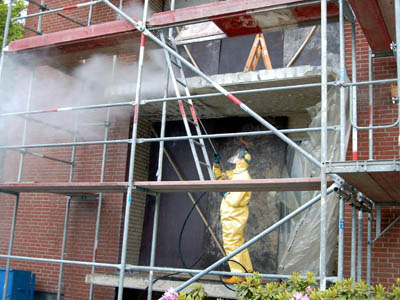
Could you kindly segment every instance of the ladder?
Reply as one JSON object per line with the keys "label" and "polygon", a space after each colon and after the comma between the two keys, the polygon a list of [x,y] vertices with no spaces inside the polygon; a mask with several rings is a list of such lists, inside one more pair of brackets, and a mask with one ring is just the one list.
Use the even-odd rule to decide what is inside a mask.
{"label": "ladder", "polygon": [[267,46],[263,33],[261,33],[256,35],[254,42],[250,51],[250,53],[245,66],[243,72],[247,72],[250,70],[255,71],[257,67],[259,61],[261,56],[263,59],[264,65],[266,69],[272,69],[272,66]]}
{"label": "ladder", "polygon": [[[203,137],[198,139],[189,139],[189,144],[194,160],[197,172],[200,180],[205,180],[202,167],[206,167],[209,176],[209,180],[213,179],[212,167],[207,152],[206,146]],[[198,118],[194,106],[192,99],[186,99],[184,100],[177,100],[187,136],[192,137],[203,135],[202,133]],[[191,97],[190,91],[189,91],[181,62],[174,57],[170,55],[168,51],[164,48],[163,50],[165,55],[169,72],[176,96],[181,97],[179,85],[183,87],[186,96]],[[169,41],[171,48],[177,52],[177,47],[173,41]],[[186,113],[185,106],[190,110],[191,119],[189,119]],[[165,43],[164,33],[160,33],[161,40]],[[199,151],[201,153],[202,161],[199,157]],[[192,128],[196,129],[194,133],[192,132]]]}

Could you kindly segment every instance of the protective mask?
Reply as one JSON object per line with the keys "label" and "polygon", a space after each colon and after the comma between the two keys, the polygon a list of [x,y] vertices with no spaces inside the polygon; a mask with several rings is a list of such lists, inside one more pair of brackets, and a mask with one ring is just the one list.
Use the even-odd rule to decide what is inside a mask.
{"label": "protective mask", "polygon": [[236,164],[240,159],[238,155],[237,154],[229,158],[227,162],[232,164]]}

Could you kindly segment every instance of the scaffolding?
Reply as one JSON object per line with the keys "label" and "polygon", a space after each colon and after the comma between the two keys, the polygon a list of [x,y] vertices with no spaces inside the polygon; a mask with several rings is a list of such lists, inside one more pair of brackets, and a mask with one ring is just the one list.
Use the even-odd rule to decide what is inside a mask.
{"label": "scaffolding", "polygon": [[[208,274],[245,276],[250,274],[213,271],[219,266],[318,202],[320,203],[320,264],[319,279],[321,289],[325,289],[327,280],[343,279],[344,239],[344,209],[346,201],[353,205],[351,259],[351,276],[361,281],[362,263],[362,221],[364,212],[368,213],[368,225],[367,282],[371,281],[371,258],[372,244],[398,221],[400,217],[396,218],[384,231],[380,231],[381,205],[394,205],[399,201],[396,190],[390,182],[380,191],[373,191],[379,176],[363,184],[365,175],[380,174],[381,182],[388,179],[398,180],[399,160],[373,160],[373,130],[398,127],[400,118],[400,104],[398,104],[398,120],[392,124],[377,127],[373,123],[373,105],[372,86],[395,82],[400,85],[400,52],[394,51],[397,61],[397,79],[372,79],[372,66],[374,54],[370,51],[370,72],[368,81],[357,81],[355,25],[357,20],[349,3],[345,0],[338,0],[340,59],[340,79],[328,82],[327,67],[327,41],[328,1],[281,1],[281,6],[275,5],[265,8],[251,8],[246,14],[255,14],[284,8],[318,4],[320,8],[321,36],[321,83],[255,89],[235,92],[230,92],[212,79],[179,54],[169,29],[168,41],[163,34],[163,30],[185,25],[210,21],[206,17],[189,20],[180,20],[162,25],[148,26],[147,18],[149,1],[145,1],[142,21],[131,17],[108,0],[97,0],[56,9],[50,9],[42,3],[31,2],[40,8],[40,12],[22,17],[11,19],[11,2],[9,6],[0,65],[0,77],[4,76],[3,67],[7,55],[6,44],[10,22],[25,18],[39,17],[38,29],[26,28],[41,35],[41,16],[53,13],[65,18],[60,11],[90,6],[88,25],[91,24],[93,6],[103,2],[140,33],[140,41],[135,101],[87,105],[40,110],[31,110],[30,99],[35,74],[32,70],[26,110],[0,114],[0,118],[19,116],[24,118],[22,144],[0,146],[0,151],[15,150],[20,152],[20,159],[17,183],[0,183],[0,192],[15,196],[8,252],[0,257],[7,260],[5,279],[2,300],[6,296],[11,260],[38,261],[60,265],[57,298],[60,300],[64,265],[91,266],[93,274],[97,267],[119,270],[118,300],[122,300],[126,271],[144,271],[149,273],[148,299],[151,299],[154,272],[182,272],[192,274],[192,278],[174,289],[178,292]],[[156,243],[160,200],[160,193],[175,191],[186,192],[207,191],[268,191],[321,190],[318,195],[251,239],[236,250],[203,270],[168,268],[155,266]],[[137,143],[160,143],[158,166],[160,171],[163,162],[164,141],[188,140],[193,148],[196,140],[204,144],[204,139],[273,134],[297,151],[321,170],[319,178],[256,179],[238,182],[218,182],[211,179],[206,181],[199,171],[200,181],[185,181],[163,182],[161,171],[157,174],[157,182],[138,182],[133,180]],[[67,196],[64,232],[60,259],[20,256],[13,255],[13,246],[19,197],[21,193],[36,193],[59,193]],[[185,103],[189,105],[195,122],[196,118],[193,102],[216,96],[225,96],[269,131],[221,134],[204,134],[200,131],[195,135],[165,137],[166,107],[168,102],[178,101],[181,109]],[[281,90],[296,90],[309,87],[321,87],[321,127],[313,128],[279,130],[240,100],[236,95]],[[74,142],[68,143],[26,144],[26,131],[32,115],[69,111],[82,111],[102,108],[107,110],[103,141],[77,142],[78,133],[75,119]],[[168,82],[163,99],[142,99],[141,93],[143,68],[146,39],[150,40],[164,50],[169,67],[167,78],[171,75],[174,85],[178,80],[172,76],[171,60],[180,67],[185,66],[211,84],[219,92],[192,96],[186,90],[186,96],[179,95],[179,89],[175,85],[176,97],[167,97]],[[64,258],[70,204],[74,196],[93,197],[94,193],[98,203],[98,208],[92,261],[78,261],[68,260]],[[128,229],[134,190],[157,196],[156,200],[150,266],[133,266],[127,264]],[[120,264],[114,264],[97,262],[96,257],[102,201],[102,192],[126,193],[125,213]],[[24,155],[31,155],[64,163],[70,166],[69,183],[39,184],[21,183]],[[326,235],[327,195],[335,191],[340,197],[338,234],[338,271],[336,277],[326,277]],[[76,146],[103,145],[100,182],[72,182]],[[130,144],[128,182],[104,182],[107,146],[113,144]],[[141,105],[163,102],[160,138],[138,138],[138,125]],[[110,109],[114,107],[127,107],[132,109],[132,133],[129,139],[109,140],[109,127]],[[288,137],[285,133],[321,131],[321,160],[317,159]],[[370,86],[370,103],[369,125],[363,128],[357,124],[357,90],[358,86]],[[328,126],[328,86],[340,87],[340,125]],[[352,82],[346,82],[345,53],[345,17],[352,25]],[[328,130],[340,130],[340,161],[329,161],[327,144]],[[72,146],[71,160],[67,161],[42,154],[27,149]],[[369,130],[369,161],[358,161],[357,151],[357,130]],[[349,112],[353,133],[353,161],[346,161],[346,116]],[[396,42],[400,41],[400,0],[395,0]],[[377,209],[376,215],[377,237],[372,240],[373,204]],[[265,279],[287,278],[287,275],[271,274],[261,274]],[[350,112],[346,109],[345,98],[349,92],[351,101]],[[201,171],[200,160],[195,157],[197,168]],[[90,299],[93,299],[93,283],[90,287]],[[356,234],[356,224],[358,210],[358,238]],[[392,201],[379,201],[380,197],[388,198]],[[170,9],[174,11],[174,0]],[[117,60],[114,55],[114,67]],[[210,162],[203,162],[210,167]]]}

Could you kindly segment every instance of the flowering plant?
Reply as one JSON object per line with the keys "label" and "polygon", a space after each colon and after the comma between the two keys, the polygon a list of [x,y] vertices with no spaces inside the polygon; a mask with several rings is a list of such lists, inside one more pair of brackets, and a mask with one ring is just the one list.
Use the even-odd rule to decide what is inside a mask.
{"label": "flowering plant", "polygon": [[166,300],[176,300],[179,296],[173,288],[171,288],[167,290],[163,295],[163,299]]}

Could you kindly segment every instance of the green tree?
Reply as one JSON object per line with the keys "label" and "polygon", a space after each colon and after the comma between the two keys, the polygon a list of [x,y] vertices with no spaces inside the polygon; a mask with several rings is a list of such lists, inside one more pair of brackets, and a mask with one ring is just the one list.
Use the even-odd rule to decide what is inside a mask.
{"label": "green tree", "polygon": [[[24,29],[23,25],[20,21],[15,21],[10,24],[9,32],[7,40],[7,44],[14,40],[20,39],[23,37]],[[0,49],[3,43],[5,25],[7,17],[8,7],[9,4],[4,2],[4,0],[0,0]],[[24,0],[14,0],[12,6],[12,18],[20,16],[22,12],[26,9],[26,6]]]}

